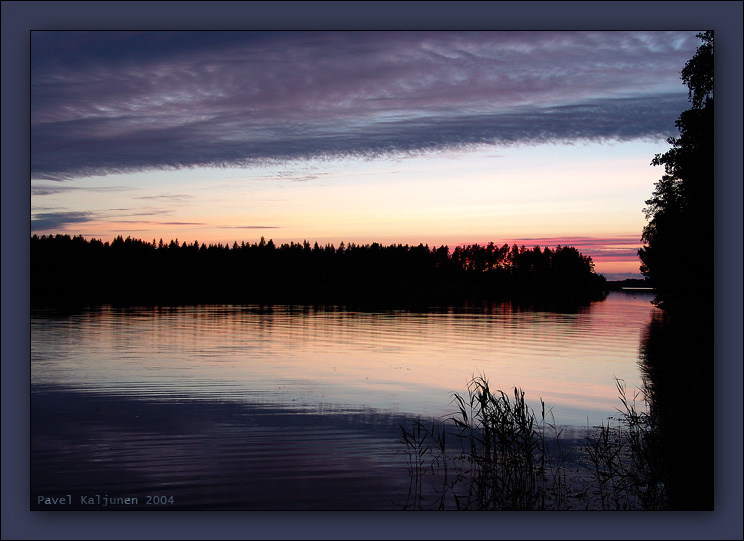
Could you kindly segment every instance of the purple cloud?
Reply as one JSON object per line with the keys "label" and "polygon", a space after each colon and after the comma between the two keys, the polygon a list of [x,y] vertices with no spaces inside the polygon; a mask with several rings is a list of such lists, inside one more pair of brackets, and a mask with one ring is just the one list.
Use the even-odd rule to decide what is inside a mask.
{"label": "purple cloud", "polygon": [[36,214],[31,221],[31,232],[38,231],[62,229],[68,224],[76,224],[88,222],[94,220],[94,214],[87,212],[82,212],[71,211],[67,212],[44,212]]}
{"label": "purple cloud", "polygon": [[389,32],[209,33],[33,32],[31,52],[31,160],[33,178],[60,180],[118,172],[203,166],[228,167],[302,158],[364,157],[484,144],[503,145],[557,141],[664,138],[674,134],[674,120],[689,104],[678,74],[699,43],[694,32]]}
{"label": "purple cloud", "polygon": [[505,244],[523,246],[530,249],[535,246],[548,247],[553,249],[559,245],[575,247],[585,255],[591,256],[595,263],[638,261],[637,252],[641,245],[640,235],[622,235],[610,237],[540,237],[502,240],[498,241],[494,239],[494,243],[498,246]]}

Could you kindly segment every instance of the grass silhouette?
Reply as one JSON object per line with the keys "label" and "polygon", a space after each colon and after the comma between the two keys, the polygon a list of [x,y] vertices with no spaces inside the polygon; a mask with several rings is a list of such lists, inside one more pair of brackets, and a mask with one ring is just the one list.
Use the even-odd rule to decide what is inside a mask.
{"label": "grass silhouette", "polygon": [[[440,423],[434,422],[428,427],[418,420],[409,428],[401,427],[411,482],[403,509],[512,510],[550,510],[583,509],[619,510],[632,509],[666,509],[665,473],[657,446],[658,431],[646,394],[638,393],[628,400],[624,383],[615,379],[622,406],[619,417],[600,426],[579,445],[567,445],[550,409],[547,415],[542,398],[540,416],[525,402],[525,393],[516,387],[509,393],[491,388],[486,376],[476,376],[468,383],[466,396],[455,393],[452,398],[457,411]],[[645,408],[639,410],[638,397],[643,397]]]}

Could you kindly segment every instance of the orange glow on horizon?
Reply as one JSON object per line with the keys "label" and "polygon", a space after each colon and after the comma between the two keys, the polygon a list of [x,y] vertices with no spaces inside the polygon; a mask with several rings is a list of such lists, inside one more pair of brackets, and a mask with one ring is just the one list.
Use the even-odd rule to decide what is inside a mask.
{"label": "orange glow on horizon", "polygon": [[432,247],[495,243],[545,247],[572,246],[592,258],[598,273],[639,273],[637,251],[645,222],[642,211],[644,201],[652,191],[659,172],[648,166],[648,158],[661,148],[656,144],[627,143],[612,145],[549,145],[511,148],[496,156],[490,148],[463,152],[455,157],[430,156],[391,160],[283,164],[265,169],[158,171],[78,179],[74,190],[60,190],[57,185],[37,184],[38,195],[32,195],[32,232],[39,235],[60,233],[110,241],[118,235],[147,241],[211,244],[256,243],[263,237],[279,245],[305,241],[338,247],[340,243],[426,245]]}

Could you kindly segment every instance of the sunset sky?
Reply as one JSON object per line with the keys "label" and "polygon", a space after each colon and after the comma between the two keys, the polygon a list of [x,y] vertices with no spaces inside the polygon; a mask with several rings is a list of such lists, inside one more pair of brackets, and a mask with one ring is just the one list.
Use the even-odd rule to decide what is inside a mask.
{"label": "sunset sky", "polygon": [[645,221],[643,208],[663,170],[649,165],[654,155],[668,150],[667,138],[677,134],[674,121],[690,104],[679,74],[700,43],[695,31],[670,32],[31,32],[31,233],[63,233],[110,240],[115,236],[207,243],[257,242],[262,236],[275,242],[363,243],[374,242],[455,246],[492,241],[546,246],[573,245],[594,259],[597,271],[610,278],[639,277],[637,251]]}

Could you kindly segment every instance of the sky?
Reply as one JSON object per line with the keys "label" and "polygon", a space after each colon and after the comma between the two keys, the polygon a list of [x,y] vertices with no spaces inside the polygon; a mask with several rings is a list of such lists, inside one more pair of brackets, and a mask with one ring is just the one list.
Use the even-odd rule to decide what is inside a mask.
{"label": "sky", "polygon": [[676,135],[675,120],[691,104],[679,74],[700,43],[695,31],[671,32],[50,32],[31,32],[31,234],[68,234],[111,241],[116,235],[151,240],[228,244],[273,239],[276,244],[305,241],[338,245],[342,242],[450,246],[488,242],[547,246],[572,245],[593,258],[597,271],[610,279],[640,277],[637,251],[645,221],[643,208],[664,170],[650,165],[654,155],[670,149],[666,138]]}

